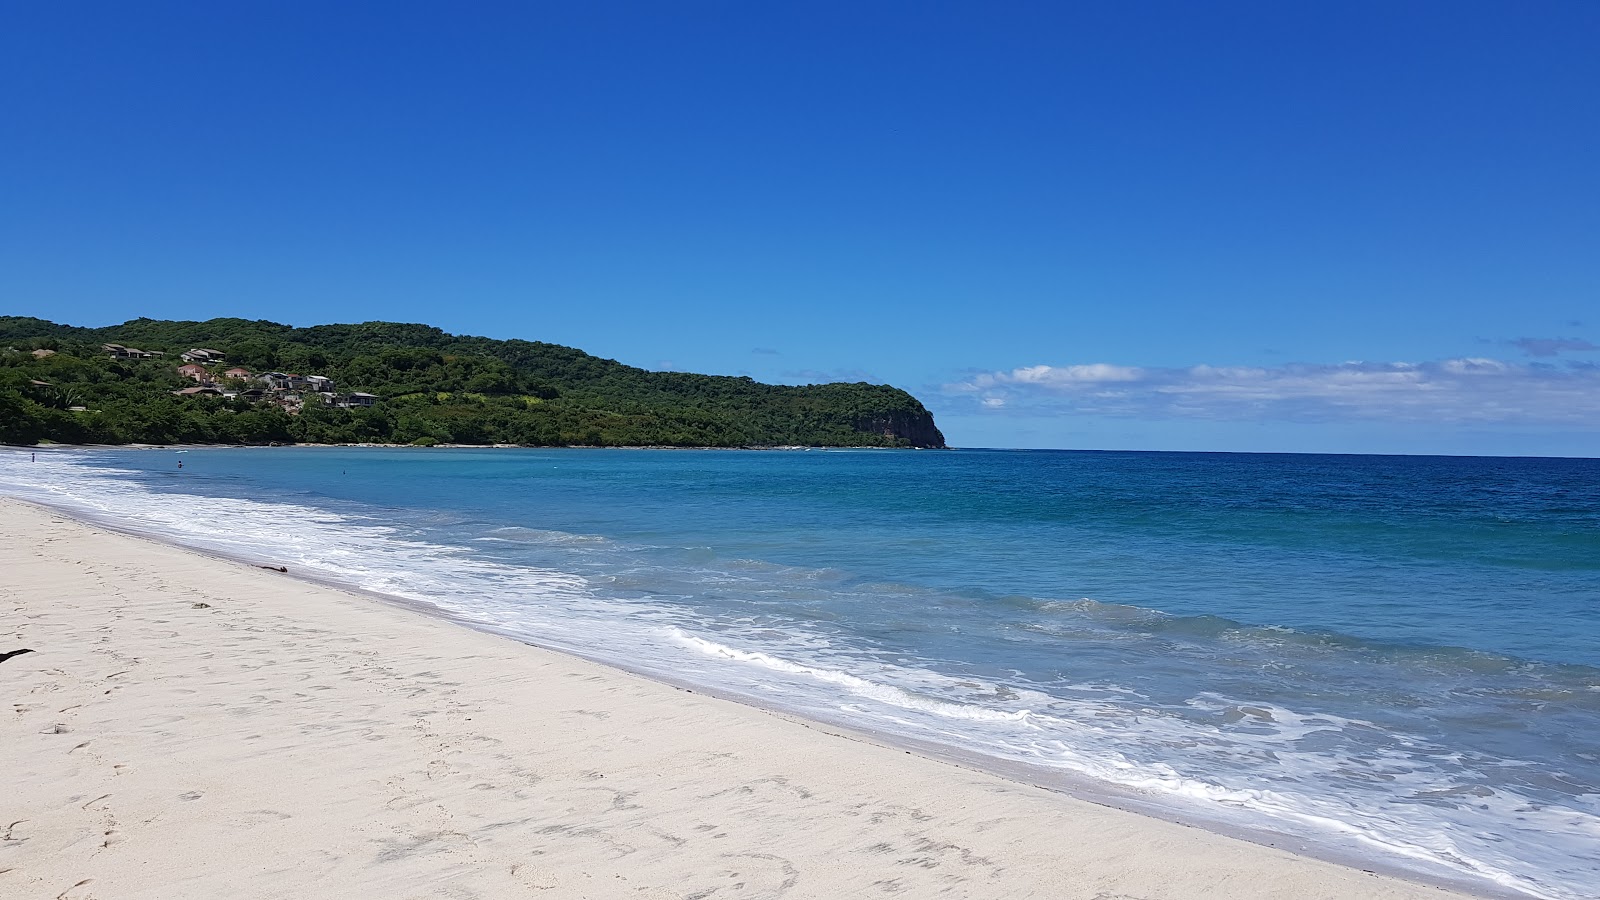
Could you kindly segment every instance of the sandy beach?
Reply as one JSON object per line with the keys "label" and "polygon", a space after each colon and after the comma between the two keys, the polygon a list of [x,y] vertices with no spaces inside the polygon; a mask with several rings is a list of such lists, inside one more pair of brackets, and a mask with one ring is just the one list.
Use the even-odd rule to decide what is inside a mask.
{"label": "sandy beach", "polygon": [[0,662],[0,679],[10,707],[0,739],[6,794],[0,805],[0,896],[22,898],[261,897],[832,898],[873,896],[1007,898],[1434,898],[1463,896],[1083,801],[526,645],[381,601],[92,527],[18,501],[0,500],[0,593],[7,625],[0,653],[31,649]]}

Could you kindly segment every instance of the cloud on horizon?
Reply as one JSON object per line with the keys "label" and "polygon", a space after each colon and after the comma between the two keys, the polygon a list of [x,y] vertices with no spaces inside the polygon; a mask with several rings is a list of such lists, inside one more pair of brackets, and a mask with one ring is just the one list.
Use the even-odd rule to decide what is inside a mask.
{"label": "cloud on horizon", "polygon": [[1585,339],[1553,338],[1522,338],[1506,342],[1520,348],[1529,356],[1538,357],[1554,357],[1564,352],[1600,350],[1600,346]]}
{"label": "cloud on horizon", "polygon": [[1038,365],[978,374],[943,388],[945,395],[970,398],[978,409],[1005,414],[1069,414],[1139,418],[1317,422],[1368,421],[1451,424],[1529,424],[1600,427],[1600,365],[1589,363],[1515,363],[1478,356],[1420,363],[1355,361],[1336,364],[1297,364],[1269,367],[1199,365],[1185,368],[1136,367],[1099,363],[1058,366]]}

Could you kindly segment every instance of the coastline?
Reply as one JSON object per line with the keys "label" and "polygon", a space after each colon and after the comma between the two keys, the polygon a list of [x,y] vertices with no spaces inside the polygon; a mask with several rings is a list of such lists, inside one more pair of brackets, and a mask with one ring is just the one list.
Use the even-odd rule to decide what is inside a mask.
{"label": "coastline", "polygon": [[[29,825],[0,847],[0,878],[61,892],[85,876],[124,892],[152,884],[142,862],[168,852],[165,817],[205,810],[182,799],[187,781],[210,780],[201,797],[233,812],[207,824],[252,862],[227,869],[270,873],[238,881],[215,862],[190,859],[176,894],[269,894],[346,877],[349,891],[371,892],[373,872],[405,880],[452,877],[499,895],[534,870],[553,888],[596,896],[683,895],[722,888],[735,895],[841,896],[897,888],[919,897],[943,890],[957,896],[1439,897],[1443,887],[1369,873],[1108,806],[885,744],[877,738],[714,697],[475,629],[411,608],[71,520],[56,511],[5,498],[7,597],[22,614],[21,643],[36,652],[6,661],[7,683],[30,687],[4,741],[7,766],[20,774]],[[280,841],[286,821],[323,838],[365,836],[322,868],[300,869]],[[251,819],[261,788],[234,774],[242,766],[283,790],[268,806],[288,818]],[[712,880],[717,867],[772,868],[766,887]],[[401,787],[429,795],[403,807],[460,824],[436,829],[391,807]],[[117,809],[124,785],[135,789],[134,808]],[[451,770],[443,785],[432,776],[440,764]],[[64,692],[86,702],[55,703]]]}

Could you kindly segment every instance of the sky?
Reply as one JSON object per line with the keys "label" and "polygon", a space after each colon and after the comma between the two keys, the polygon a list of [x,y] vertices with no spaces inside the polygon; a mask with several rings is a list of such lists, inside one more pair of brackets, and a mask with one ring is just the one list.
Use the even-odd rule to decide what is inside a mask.
{"label": "sky", "polygon": [[426,322],[452,332],[555,342],[646,368],[743,375],[770,382],[883,381],[912,391],[934,412],[952,446],[1600,456],[1600,2],[1366,2],[899,3],[895,2],[239,3],[36,3],[0,1],[0,313],[100,326],[135,318],[257,317],[300,325],[381,319]]}

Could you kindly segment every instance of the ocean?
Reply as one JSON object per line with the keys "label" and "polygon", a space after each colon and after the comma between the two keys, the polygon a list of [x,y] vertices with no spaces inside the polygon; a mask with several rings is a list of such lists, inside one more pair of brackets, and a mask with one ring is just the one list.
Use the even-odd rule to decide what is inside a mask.
{"label": "ocean", "polygon": [[0,493],[52,505],[85,520],[407,601],[510,636],[1115,803],[1316,853],[1506,893],[1562,900],[1600,895],[1600,460],[1034,451],[700,451],[265,448],[0,452]]}

